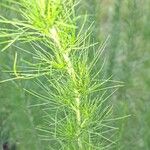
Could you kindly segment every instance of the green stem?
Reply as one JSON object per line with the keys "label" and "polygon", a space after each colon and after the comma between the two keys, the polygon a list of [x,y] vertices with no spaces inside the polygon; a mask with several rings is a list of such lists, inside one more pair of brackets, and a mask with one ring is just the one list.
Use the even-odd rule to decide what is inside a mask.
{"label": "green stem", "polygon": [[[76,88],[74,88],[75,98],[75,102],[76,104],[75,108],[76,118],[78,126],[78,132],[77,130],[78,139],[77,139],[79,150],[82,150],[82,143],[80,135],[81,129],[80,131],[82,121],[81,123],[81,120],[80,104],[80,94]],[[76,76],[75,74],[76,74],[72,64],[69,56],[69,52],[64,52],[66,53],[62,53],[63,58],[67,65],[67,71],[69,75],[75,84],[76,80]],[[55,28],[52,28],[51,33],[53,35],[53,39],[56,44],[57,45],[59,49],[61,49],[61,45],[57,31]]]}
{"label": "green stem", "polygon": [[[80,135],[81,129],[80,131],[81,123],[81,119],[80,104],[80,94],[77,89],[74,89],[75,93],[75,97],[76,97],[75,99],[76,105],[75,109],[76,107],[75,113],[76,111],[76,118],[78,126],[78,132],[77,130],[78,140],[77,138],[79,149],[82,150],[82,143]],[[75,75],[75,71],[70,60],[69,55],[68,53],[67,53],[63,55],[64,59],[67,64],[67,69],[68,73],[71,77],[74,82],[75,82],[76,78]]]}

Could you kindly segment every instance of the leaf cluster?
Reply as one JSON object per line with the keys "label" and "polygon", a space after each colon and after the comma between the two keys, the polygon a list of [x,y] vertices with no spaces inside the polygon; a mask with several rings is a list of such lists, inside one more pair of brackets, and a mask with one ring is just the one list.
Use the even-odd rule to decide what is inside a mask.
{"label": "leaf cluster", "polygon": [[[18,1],[12,0],[7,0],[12,4],[20,8],[16,11],[20,12],[21,19],[10,20],[0,15],[0,23],[6,25],[1,30],[1,38],[7,37],[3,44],[6,44],[2,50],[3,51],[12,46],[17,50],[15,54],[13,69],[10,75],[16,76],[11,79],[7,79],[1,82],[17,79],[28,79],[35,78],[35,84],[40,88],[39,92],[33,89],[25,89],[26,92],[41,100],[41,102],[32,104],[29,108],[39,107],[43,113],[44,124],[38,125],[37,128],[42,141],[47,141],[50,145],[50,149],[75,150],[79,149],[82,150],[86,149],[93,150],[100,149],[100,150],[108,148],[115,142],[103,134],[108,133],[113,136],[112,131],[116,130],[116,128],[109,125],[109,121],[106,120],[111,115],[112,106],[107,104],[107,100],[116,90],[122,83],[117,83],[110,78],[101,80],[99,78],[102,72],[104,64],[96,71],[95,69],[107,44],[107,40],[95,51],[97,47],[97,43],[91,43],[90,34],[91,36],[91,26],[83,33],[86,20],[86,16],[81,27],[76,26],[76,22],[79,17],[76,17],[75,12],[75,8],[76,4],[71,1],[61,0],[41,0],[22,0]],[[26,61],[23,59],[18,61],[18,51],[20,51],[22,56],[25,52],[29,56]],[[28,49],[22,48],[26,42],[30,48]],[[115,89],[111,93],[107,94],[109,89]],[[20,62],[24,64],[19,67]],[[107,83],[113,83],[111,86]],[[92,52],[93,56],[89,57]],[[18,45],[14,43],[17,41]]]}

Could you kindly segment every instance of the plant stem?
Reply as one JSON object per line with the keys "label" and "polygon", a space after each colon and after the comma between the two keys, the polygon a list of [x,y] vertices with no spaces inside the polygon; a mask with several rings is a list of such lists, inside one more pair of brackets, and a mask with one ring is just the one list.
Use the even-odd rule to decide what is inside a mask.
{"label": "plant stem", "polygon": [[[81,125],[81,119],[80,104],[80,94],[76,88],[74,88],[75,98],[75,106],[76,104],[75,108],[76,108],[75,110],[77,123],[78,125],[78,129],[77,134],[78,138],[77,139],[79,150],[82,150],[82,143],[80,135],[81,129],[80,131]],[[65,52],[63,53],[62,51],[62,54],[63,58],[66,63],[67,67],[67,71],[73,82],[76,83],[76,73],[74,69],[69,56],[69,52]],[[57,45],[59,49],[61,49],[61,45],[57,31],[54,27],[51,31],[51,34],[53,34],[53,39],[56,44]]]}
{"label": "plant stem", "polygon": [[[75,93],[76,111],[75,109],[76,114],[76,118],[78,126],[78,132],[77,130],[78,140],[77,138],[79,149],[82,150],[82,142],[80,136],[81,129],[80,131],[81,123],[81,119],[80,104],[80,94],[77,89],[74,89]],[[67,53],[63,55],[65,62],[66,60],[67,65],[67,69],[68,73],[71,77],[74,83],[76,80],[75,71],[70,60],[69,55],[68,53]]]}

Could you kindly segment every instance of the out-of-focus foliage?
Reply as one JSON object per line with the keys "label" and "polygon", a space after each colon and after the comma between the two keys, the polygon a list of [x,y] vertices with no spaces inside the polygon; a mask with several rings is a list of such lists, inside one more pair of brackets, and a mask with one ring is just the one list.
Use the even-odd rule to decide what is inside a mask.
{"label": "out-of-focus foliage", "polygon": [[127,120],[118,121],[118,126],[120,123],[120,142],[118,143],[119,149],[118,147],[113,149],[130,150],[128,149],[137,150],[150,150],[150,139],[149,141],[150,133],[150,92],[149,94],[150,86],[150,22],[150,1],[148,0],[140,1],[142,0],[100,0],[88,1],[84,0],[84,6],[86,6],[80,10],[84,10],[88,9],[90,14],[92,15],[91,19],[96,20],[95,37],[98,41],[103,41],[109,33],[111,38],[109,45],[106,51],[107,63],[106,75],[113,74],[114,79],[120,80],[124,82],[125,84],[124,88],[123,88],[118,91],[117,98],[115,95],[113,103],[115,103],[115,110],[114,114],[132,114]]}

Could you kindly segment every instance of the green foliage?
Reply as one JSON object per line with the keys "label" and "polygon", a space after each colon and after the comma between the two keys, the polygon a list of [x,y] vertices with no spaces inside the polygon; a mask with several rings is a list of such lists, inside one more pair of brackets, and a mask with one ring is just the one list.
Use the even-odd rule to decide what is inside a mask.
{"label": "green foliage", "polygon": [[[24,87],[24,92],[30,94],[30,100],[27,110],[32,128],[34,138],[39,137],[37,142],[35,144],[36,149],[46,149],[79,150],[83,150],[110,149],[115,142],[114,139],[114,135],[116,128],[112,126],[111,119],[112,106],[107,101],[112,94],[123,84],[110,79],[112,78],[104,79],[102,71],[104,66],[102,64],[99,69],[97,67],[100,62],[102,54],[106,46],[108,38],[99,48],[97,43],[91,43],[91,26],[85,29],[86,16],[81,26],[77,24],[79,22],[84,18],[75,14],[77,4],[71,0],[67,1],[40,0],[19,0],[21,1],[7,0],[10,3],[9,8],[4,3],[0,4],[13,12],[19,13],[18,16],[13,19],[7,18],[9,17],[0,16],[1,30],[1,44],[3,44],[2,52],[3,52],[9,48],[15,49],[13,65],[13,71],[8,71],[12,77],[1,81],[1,83],[23,79],[30,79]],[[20,149],[24,149],[23,145]],[[31,113],[33,117],[30,117]]]}
{"label": "green foliage", "polygon": [[148,0],[143,1],[137,0],[113,0],[115,1],[107,0],[96,0],[95,6],[91,7],[91,3],[84,1],[87,7],[85,9],[89,8],[89,12],[95,12],[93,18],[97,18],[96,30],[94,27],[95,35],[99,41],[103,41],[108,34],[110,34],[110,42],[106,55],[108,58],[106,70],[106,76],[113,74],[113,80],[120,80],[125,82],[125,86],[118,91],[112,99],[114,106],[115,111],[114,115],[118,114],[122,115],[127,113],[132,115],[128,120],[118,121],[117,123],[120,127],[120,131],[119,134],[120,140],[117,147],[114,147],[114,150],[118,149],[125,150],[133,149],[134,150],[149,150],[150,144],[150,140],[146,137],[149,137],[150,132],[150,128],[149,119],[146,120],[145,118],[150,118],[149,108],[149,90],[150,88],[149,79],[150,51],[149,53],[150,45],[149,41],[150,37],[149,22],[150,13],[149,9],[150,5],[150,1]]}

